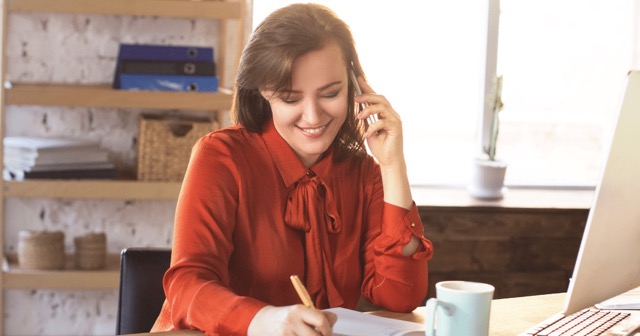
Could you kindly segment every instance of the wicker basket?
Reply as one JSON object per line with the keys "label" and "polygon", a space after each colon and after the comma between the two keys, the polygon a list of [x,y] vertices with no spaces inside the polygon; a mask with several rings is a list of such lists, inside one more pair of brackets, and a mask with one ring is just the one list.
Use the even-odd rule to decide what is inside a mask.
{"label": "wicker basket", "polygon": [[106,263],[106,233],[89,233],[74,238],[75,248],[75,262],[76,268],[84,270],[92,270],[104,268]]}
{"label": "wicker basket", "polygon": [[140,120],[140,131],[138,147],[138,155],[137,178],[144,181],[182,181],[188,164],[192,147],[199,138],[218,128],[217,122],[206,120],[171,119],[143,116]]}
{"label": "wicker basket", "polygon": [[60,231],[35,231],[23,230],[19,232],[18,251],[18,263],[21,268],[26,269],[49,270],[55,270],[64,269],[65,265],[64,233]]}

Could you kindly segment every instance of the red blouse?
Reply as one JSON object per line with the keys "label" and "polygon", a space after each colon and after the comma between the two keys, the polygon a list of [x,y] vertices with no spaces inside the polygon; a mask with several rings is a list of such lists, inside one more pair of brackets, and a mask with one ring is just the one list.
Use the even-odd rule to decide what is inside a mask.
{"label": "red blouse", "polygon": [[[252,317],[265,305],[283,306],[301,303],[289,279],[292,274],[298,274],[319,309],[340,306],[354,309],[361,294],[376,306],[392,311],[408,312],[416,308],[426,296],[428,285],[427,261],[432,256],[432,244],[422,236],[424,229],[415,204],[408,210],[384,202],[380,169],[371,156],[337,162],[330,149],[317,164],[307,169],[275,129],[271,122],[262,134],[250,132],[241,127],[233,127],[213,132],[199,140],[193,148],[192,155],[179,197],[175,221],[171,267],[165,274],[163,282],[167,299],[152,330],[199,329],[210,335],[245,335]],[[408,257],[401,255],[402,248],[412,236],[420,237],[421,245],[416,253]]]}

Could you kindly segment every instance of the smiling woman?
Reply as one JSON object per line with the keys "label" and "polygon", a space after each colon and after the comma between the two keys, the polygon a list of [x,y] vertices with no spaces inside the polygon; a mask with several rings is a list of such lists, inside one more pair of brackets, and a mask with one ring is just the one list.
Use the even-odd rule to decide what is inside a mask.
{"label": "smiling woman", "polygon": [[[233,114],[238,124],[211,133],[199,139],[194,147],[177,205],[171,265],[164,278],[167,299],[153,330],[199,329],[208,334],[243,335],[330,334],[336,316],[322,309],[333,307],[355,308],[361,297],[382,309],[399,312],[410,312],[424,301],[428,285],[427,261],[432,257],[432,243],[424,237],[424,228],[409,186],[403,149],[402,122],[388,100],[373,91],[366,81],[349,27],[328,8],[313,4],[295,4],[274,11],[257,26],[243,51],[234,88]],[[299,275],[317,309],[302,305],[289,279],[291,275]],[[363,93],[355,96],[355,83],[349,79],[353,72]],[[365,119],[375,114],[378,120],[365,126]],[[362,110],[355,110],[361,103],[367,106]]]}

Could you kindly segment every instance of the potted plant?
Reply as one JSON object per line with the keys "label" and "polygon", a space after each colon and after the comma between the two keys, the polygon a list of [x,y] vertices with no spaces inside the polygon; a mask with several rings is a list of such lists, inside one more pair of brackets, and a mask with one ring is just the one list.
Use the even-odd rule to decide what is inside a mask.
{"label": "potted plant", "polygon": [[499,131],[499,113],[503,108],[503,103],[501,98],[502,84],[502,76],[497,76],[492,91],[487,103],[490,104],[491,110],[489,129],[489,138],[485,146],[483,145],[484,156],[474,159],[474,164],[471,182],[468,189],[472,196],[483,199],[502,199],[505,190],[504,183],[504,178],[507,166],[506,162],[496,159],[496,150]]}

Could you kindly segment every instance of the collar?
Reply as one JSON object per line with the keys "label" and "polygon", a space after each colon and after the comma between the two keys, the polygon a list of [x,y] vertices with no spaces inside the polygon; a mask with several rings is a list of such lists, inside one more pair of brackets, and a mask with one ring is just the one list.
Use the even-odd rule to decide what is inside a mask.
{"label": "collar", "polygon": [[276,129],[272,119],[270,119],[265,125],[262,137],[271,156],[287,188],[291,187],[296,181],[305,176],[309,172],[319,176],[322,181],[329,181],[328,177],[333,163],[333,145],[327,150],[318,162],[308,169],[304,165],[290,146],[278,132]]}

